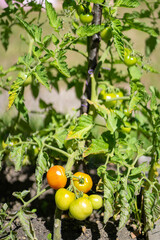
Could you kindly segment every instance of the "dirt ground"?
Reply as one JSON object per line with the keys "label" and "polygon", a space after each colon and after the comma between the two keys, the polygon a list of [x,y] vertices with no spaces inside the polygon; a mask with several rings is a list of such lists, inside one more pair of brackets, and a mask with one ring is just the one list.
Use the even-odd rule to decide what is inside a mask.
{"label": "dirt ground", "polygon": [[[118,231],[118,222],[113,222],[111,219],[105,226],[103,223],[103,214],[98,213],[95,211],[90,217],[90,218],[84,221],[78,221],[74,219],[69,218],[65,211],[62,216],[62,226],[61,231],[63,240],[99,240],[97,239],[106,240],[141,240],[146,239],[141,237],[136,237],[136,235],[130,227],[128,226],[124,228],[120,231]],[[9,205],[9,210],[12,212],[17,211],[22,204],[11,194],[15,191],[22,191],[25,189],[30,189],[30,196],[28,196],[28,200],[36,194],[35,175],[33,171],[30,167],[24,167],[21,172],[15,172],[13,167],[7,167],[2,170],[0,178],[0,193],[1,191],[0,202],[1,204],[5,202]],[[47,236],[49,233],[53,233],[54,214],[55,206],[54,197],[54,193],[52,189],[50,189],[42,195],[31,204],[30,209],[36,208],[37,210],[35,217],[32,220],[33,227],[35,231],[38,240],[48,240]],[[17,234],[17,240],[27,240],[28,238],[22,228],[19,219],[17,219],[12,223],[12,228]],[[47,184],[44,176],[44,188]],[[5,239],[4,236],[0,236],[0,239]]]}

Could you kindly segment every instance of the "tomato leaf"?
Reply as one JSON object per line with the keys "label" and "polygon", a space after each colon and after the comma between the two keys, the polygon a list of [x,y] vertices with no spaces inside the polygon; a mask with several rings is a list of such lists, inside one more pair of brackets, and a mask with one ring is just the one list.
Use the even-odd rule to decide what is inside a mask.
{"label": "tomato leaf", "polygon": [[89,26],[82,26],[77,29],[76,34],[80,36],[81,37],[93,36],[95,34],[103,30],[105,26],[101,25],[91,25]]}
{"label": "tomato leaf", "polygon": [[54,135],[55,136],[53,136],[56,141],[56,143],[57,143],[59,148],[62,148],[64,144],[64,142],[67,136],[67,130],[63,128],[60,128],[56,129],[56,131]]}
{"label": "tomato leaf", "polygon": [[50,63],[50,65],[56,67],[54,68],[58,68],[56,69],[65,76],[68,77],[70,77],[70,73],[66,62],[64,61],[66,60],[65,51],[62,51],[62,50],[58,52],[57,56],[55,56],[55,60],[54,61]]}
{"label": "tomato leaf", "polygon": [[17,16],[16,16],[18,20],[24,27],[29,34],[35,41],[36,42],[41,46],[43,45],[41,42],[42,28],[39,27],[33,24],[30,24],[23,20]]}
{"label": "tomato leaf", "polygon": [[108,115],[107,122],[106,120],[106,125],[108,129],[111,133],[112,135],[114,133],[117,128],[117,120],[118,122],[117,115],[112,111],[110,111]]}
{"label": "tomato leaf", "polygon": [[92,142],[90,146],[84,151],[83,156],[84,157],[85,157],[91,154],[99,154],[108,152],[109,144],[104,141],[103,138],[99,138],[101,139],[92,139]]}
{"label": "tomato leaf", "polygon": [[140,4],[141,3],[137,0],[119,0],[115,2],[115,6],[117,7],[121,7],[134,8],[139,6]]}
{"label": "tomato leaf", "polygon": [[55,31],[59,32],[59,29],[63,28],[62,27],[62,20],[57,17],[57,14],[51,3],[50,3],[46,0],[45,3],[47,14],[49,20],[50,26],[54,28]]}
{"label": "tomato leaf", "polygon": [[20,222],[22,226],[22,227],[26,234],[29,238],[29,239],[34,240],[38,240],[35,234],[34,229],[30,220],[30,218],[36,218],[36,216],[35,215],[30,213],[31,214],[27,214],[21,209],[17,214],[20,220]]}
{"label": "tomato leaf", "polygon": [[13,147],[11,150],[10,154],[10,158],[12,162],[13,162],[15,166],[15,170],[18,171],[20,171],[23,163],[23,158],[25,153],[25,149],[26,145],[25,144],[21,144],[23,145]]}
{"label": "tomato leaf", "polygon": [[50,87],[48,81],[47,73],[45,67],[41,64],[42,65],[37,65],[34,72],[33,73],[33,74],[39,82],[43,85],[49,90],[50,90]]}
{"label": "tomato leaf", "polygon": [[89,134],[91,129],[92,129],[93,125],[93,120],[92,116],[86,115],[81,115],[79,119],[78,120],[77,126],[72,130],[68,133],[67,140],[76,138],[78,139],[82,139],[87,135]]}
{"label": "tomato leaf", "polygon": [[9,99],[8,97],[9,102],[8,105],[8,109],[10,109],[13,104],[15,100],[18,96],[18,95],[22,89],[23,84],[25,80],[21,78],[18,77],[12,84],[9,93],[8,91],[9,95]]}
{"label": "tomato leaf", "polygon": [[48,154],[41,149],[41,150],[38,156],[36,169],[35,173],[37,186],[37,192],[39,192],[41,187],[43,174],[47,171],[47,163],[49,159]]}
{"label": "tomato leaf", "polygon": [[29,122],[29,118],[28,111],[24,103],[24,97],[22,93],[20,91],[20,95],[19,93],[15,99],[15,105],[17,109],[21,114],[26,121]]}
{"label": "tomato leaf", "polygon": [[14,192],[12,195],[17,198],[21,200],[25,198],[30,192],[29,190],[24,190],[21,192]]}
{"label": "tomato leaf", "polygon": [[120,20],[116,19],[113,19],[112,22],[111,21],[113,32],[112,30],[114,41],[115,46],[120,58],[123,59],[124,59],[124,44],[123,39],[122,28]]}

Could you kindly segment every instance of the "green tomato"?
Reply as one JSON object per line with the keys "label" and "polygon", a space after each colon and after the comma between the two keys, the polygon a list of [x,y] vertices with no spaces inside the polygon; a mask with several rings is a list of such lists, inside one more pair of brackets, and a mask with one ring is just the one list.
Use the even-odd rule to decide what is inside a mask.
{"label": "green tomato", "polygon": [[103,202],[102,197],[96,194],[93,194],[89,196],[89,200],[91,201],[93,209],[97,210],[101,208],[103,206]]}
{"label": "green tomato", "polygon": [[93,209],[91,201],[88,198],[82,197],[80,198],[79,198],[75,200],[70,204],[69,211],[72,217],[78,220],[84,220],[92,214]]}
{"label": "green tomato", "polygon": [[124,122],[124,123],[126,125],[121,127],[121,131],[124,133],[130,133],[131,129],[131,126],[129,122]]}
{"label": "green tomato", "polygon": [[131,55],[131,50],[126,48],[125,47],[124,61],[124,63],[128,66],[132,66],[136,64],[137,62],[137,58]]}
{"label": "green tomato", "polygon": [[126,108],[124,108],[124,113],[128,118],[131,114],[131,112]]}
{"label": "green tomato", "polygon": [[92,22],[93,18],[93,15],[90,13],[86,13],[88,14],[80,14],[79,18],[80,16],[80,21],[84,24],[88,24]]}
{"label": "green tomato", "polygon": [[27,73],[23,72],[19,72],[18,75],[18,77],[24,79],[22,80],[26,80],[24,82],[24,86],[26,86],[32,83],[32,78],[31,74],[28,78],[27,75]]}
{"label": "green tomato", "polygon": [[106,93],[105,90],[102,90],[99,95],[99,98],[104,101],[104,105],[108,108],[111,108],[115,106],[116,105],[116,101],[115,100],[107,102],[106,100],[109,100],[113,98],[116,98],[116,94],[112,93]]}
{"label": "green tomato", "polygon": [[112,28],[111,27],[107,27],[101,31],[100,35],[102,40],[104,40],[107,44],[108,42],[112,37]]}
{"label": "green tomato", "polygon": [[64,211],[69,209],[70,205],[75,199],[75,194],[72,192],[64,188],[59,188],[61,189],[58,189],[55,195],[55,201],[56,205],[60,210],[64,210]]}

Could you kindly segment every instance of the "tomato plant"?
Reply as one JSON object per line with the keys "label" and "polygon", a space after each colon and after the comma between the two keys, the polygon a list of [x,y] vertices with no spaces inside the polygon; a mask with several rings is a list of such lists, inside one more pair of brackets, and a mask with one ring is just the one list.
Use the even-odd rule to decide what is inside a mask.
{"label": "tomato plant", "polygon": [[61,210],[68,210],[70,205],[75,199],[75,194],[72,192],[64,188],[59,188],[61,189],[58,189],[55,195],[55,202],[57,207]]}
{"label": "tomato plant", "polygon": [[65,187],[67,182],[67,178],[65,174],[65,170],[64,167],[57,165],[56,165],[52,167],[48,170],[47,175],[47,181],[51,188],[55,189],[56,190],[60,188],[61,188]]}
{"label": "tomato plant", "polygon": [[69,208],[69,212],[73,218],[77,219],[78,220],[84,220],[92,214],[93,209],[91,201],[89,199],[82,197],[80,198],[79,198],[75,200],[71,203]]}
{"label": "tomato plant", "polygon": [[83,192],[86,193],[90,191],[93,185],[93,183],[92,179],[88,174],[80,172],[76,172],[73,177],[73,181],[74,185],[78,190]]}
{"label": "tomato plant", "polygon": [[[0,169],[4,175],[11,168],[18,172],[18,177],[26,173],[30,177],[34,170],[34,188],[35,196],[31,197],[25,185],[21,183],[12,195],[21,201],[21,206],[14,211],[4,204],[0,212],[1,226],[0,234],[10,239],[16,239],[16,232],[12,230],[15,219],[19,218],[19,222],[29,239],[36,239],[36,232],[32,224],[33,210],[29,210],[32,202],[49,190],[50,186],[57,191],[55,195],[55,208],[53,239],[61,240],[61,211],[69,210],[69,214],[76,219],[84,220],[91,214],[93,209],[101,209],[104,225],[110,218],[119,220],[119,230],[132,221],[137,228],[137,232],[145,233],[154,227],[160,212],[160,185],[157,177],[159,168],[160,150],[159,104],[160,94],[158,82],[159,65],[152,66],[158,62],[159,27],[158,22],[159,15],[158,10],[160,0],[150,1],[106,1],[100,0],[92,1],[64,0],[58,3],[58,9],[46,0],[41,5],[33,1],[16,0],[18,1],[7,1],[7,6],[0,10],[0,41],[2,45],[0,60],[0,92],[2,99],[2,109],[0,117]],[[96,194],[86,195],[84,194],[95,189],[102,197]],[[8,197],[1,196],[7,202],[11,194],[7,191]],[[46,182],[45,175],[47,170],[47,179],[49,186],[45,187]],[[68,188],[64,189],[68,180]],[[9,175],[3,177],[9,180]]]}

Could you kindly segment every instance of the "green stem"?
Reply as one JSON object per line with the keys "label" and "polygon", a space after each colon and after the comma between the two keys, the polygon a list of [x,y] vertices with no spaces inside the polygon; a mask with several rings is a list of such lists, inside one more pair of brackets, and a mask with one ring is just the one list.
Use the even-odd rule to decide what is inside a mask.
{"label": "green stem", "polygon": [[60,153],[68,158],[71,157],[69,156],[71,155],[66,152],[58,148],[51,146],[47,144],[44,144],[44,146],[55,151]]}

